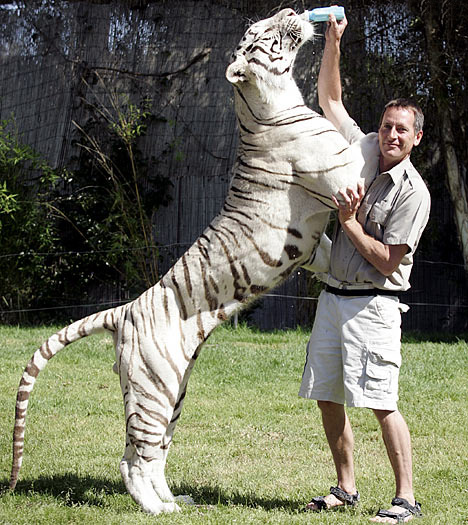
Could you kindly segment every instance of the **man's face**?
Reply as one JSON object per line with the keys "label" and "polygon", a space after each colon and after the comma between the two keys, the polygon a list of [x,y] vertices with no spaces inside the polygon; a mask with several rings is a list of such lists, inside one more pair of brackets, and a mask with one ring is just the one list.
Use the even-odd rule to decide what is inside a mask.
{"label": "man's face", "polygon": [[381,155],[380,160],[380,167],[381,171],[386,171],[410,156],[412,148],[420,143],[423,134],[422,130],[415,134],[414,125],[414,113],[410,108],[396,107],[389,107],[384,113],[379,130],[379,143]]}

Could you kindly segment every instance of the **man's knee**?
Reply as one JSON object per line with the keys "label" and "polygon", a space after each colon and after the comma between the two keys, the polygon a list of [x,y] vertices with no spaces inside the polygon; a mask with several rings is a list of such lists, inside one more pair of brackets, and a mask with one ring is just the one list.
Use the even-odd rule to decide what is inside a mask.
{"label": "man's knee", "polygon": [[319,408],[322,412],[330,413],[335,412],[343,412],[344,410],[344,405],[329,401],[321,400],[317,400],[317,404]]}
{"label": "man's knee", "polygon": [[383,423],[387,420],[393,416],[397,411],[392,410],[372,409],[374,414],[378,420],[381,425]]}

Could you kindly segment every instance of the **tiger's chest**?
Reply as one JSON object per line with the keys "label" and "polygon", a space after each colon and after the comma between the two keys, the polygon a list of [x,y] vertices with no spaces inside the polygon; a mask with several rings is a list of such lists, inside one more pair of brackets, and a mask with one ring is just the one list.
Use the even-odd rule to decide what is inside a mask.
{"label": "tiger's chest", "polygon": [[241,139],[239,151],[239,158],[250,165],[265,169],[275,173],[292,176],[305,172],[316,173],[330,167],[333,162],[333,157],[349,145],[346,141],[327,120],[311,111],[307,114],[299,114],[280,120],[274,125],[260,125],[254,122],[247,128],[254,132],[241,134]]}

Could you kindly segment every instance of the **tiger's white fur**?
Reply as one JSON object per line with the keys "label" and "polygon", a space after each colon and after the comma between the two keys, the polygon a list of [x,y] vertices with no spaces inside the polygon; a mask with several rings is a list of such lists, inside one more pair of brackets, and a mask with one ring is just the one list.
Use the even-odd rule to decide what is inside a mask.
{"label": "tiger's white fur", "polygon": [[235,89],[235,102],[240,134],[240,143],[230,188],[223,209],[194,244],[158,283],[129,304],[89,316],[66,327],[50,338],[35,352],[22,377],[17,396],[11,488],[15,487],[22,461],[26,412],[29,398],[38,374],[55,354],[73,341],[103,330],[112,333],[126,416],[126,446],[120,468],[127,490],[147,513],[178,510],[175,500],[165,480],[164,469],[174,429],[181,412],[189,376],[203,343],[213,329],[249,301],[284,281],[298,267],[318,260],[317,246],[333,206],[330,196],[346,185],[356,183],[359,178],[371,180],[377,167],[378,147],[375,136],[351,147],[329,122],[306,107],[292,76],[292,67],[298,50],[313,34],[312,26],[298,17],[292,10],[286,9],[272,17],[254,24],[249,28],[236,51],[226,74]]}

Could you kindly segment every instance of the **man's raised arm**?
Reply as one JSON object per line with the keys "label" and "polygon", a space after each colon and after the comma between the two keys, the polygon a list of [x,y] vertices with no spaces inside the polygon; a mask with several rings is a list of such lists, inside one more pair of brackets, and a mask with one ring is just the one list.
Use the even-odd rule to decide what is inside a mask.
{"label": "man's raised arm", "polygon": [[318,80],[318,92],[319,104],[324,113],[325,117],[333,123],[339,130],[343,122],[348,118],[348,114],[342,102],[342,92],[340,72],[340,46],[341,38],[347,25],[346,17],[338,24],[334,15],[330,15],[325,36],[326,41],[320,70]]}

